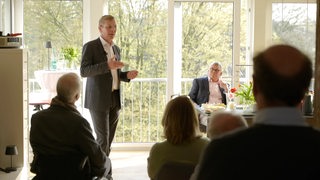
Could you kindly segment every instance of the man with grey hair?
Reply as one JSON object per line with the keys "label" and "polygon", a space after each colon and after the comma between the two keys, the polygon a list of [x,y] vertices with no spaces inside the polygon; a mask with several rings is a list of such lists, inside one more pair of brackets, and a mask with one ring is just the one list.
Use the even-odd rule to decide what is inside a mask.
{"label": "man with grey hair", "polygon": [[94,138],[90,125],[87,121],[76,109],[75,102],[80,98],[81,84],[80,77],[74,73],[68,73],[61,76],[56,84],[57,96],[52,99],[49,109],[42,110],[32,115],[31,119],[30,142],[33,150],[34,158],[31,167],[31,171],[36,174],[35,179],[44,179],[48,180],[59,179],[92,179],[92,177],[105,177],[110,170],[111,162]]}
{"label": "man with grey hair", "polygon": [[224,82],[221,80],[222,72],[222,66],[220,62],[214,62],[210,64],[207,74],[207,76],[196,78],[193,81],[191,89],[188,95],[190,98],[194,103],[197,110],[199,114],[200,125],[200,129],[202,132],[206,132],[206,128],[203,122],[206,122],[207,115],[202,112],[200,106],[205,103],[213,104],[222,103],[226,105],[227,104],[226,93],[228,93],[228,85]]}
{"label": "man with grey hair", "polygon": [[222,111],[224,112],[218,112],[214,113],[210,116],[208,120],[207,135],[210,139],[216,138],[221,136],[222,135],[226,134],[224,133],[229,133],[237,129],[244,129],[248,127],[248,125],[246,121],[240,114],[235,114],[237,113]]}
{"label": "man with grey hair", "polygon": [[189,93],[189,96],[193,101],[195,103],[199,106],[204,103],[208,103],[212,104],[217,103],[222,103],[226,104],[227,103],[226,98],[226,94],[228,91],[228,87],[226,83],[221,80],[222,71],[222,67],[221,63],[217,62],[214,62],[210,64],[208,71],[207,76],[194,79],[192,85],[191,89]]}

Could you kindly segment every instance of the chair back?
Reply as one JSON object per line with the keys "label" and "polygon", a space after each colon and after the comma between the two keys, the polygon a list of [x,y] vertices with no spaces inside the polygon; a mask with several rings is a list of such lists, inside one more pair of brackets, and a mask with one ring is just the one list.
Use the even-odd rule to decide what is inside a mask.
{"label": "chair back", "polygon": [[155,179],[156,180],[189,180],[194,170],[195,166],[195,165],[189,162],[167,162],[161,167]]}

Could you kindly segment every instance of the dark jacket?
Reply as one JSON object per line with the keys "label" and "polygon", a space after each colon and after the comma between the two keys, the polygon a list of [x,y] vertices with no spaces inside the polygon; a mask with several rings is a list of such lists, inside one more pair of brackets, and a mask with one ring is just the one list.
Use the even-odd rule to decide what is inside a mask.
{"label": "dark jacket", "polygon": [[297,126],[257,125],[248,129],[237,132],[212,141],[208,146],[204,153],[199,169],[197,180],[232,180],[236,179],[261,180],[316,180],[320,179],[320,132],[311,127]]}
{"label": "dark jacket", "polygon": [[[91,41],[87,43],[83,46],[82,54],[82,58],[80,70],[81,77],[87,77],[85,94],[84,105],[85,108],[92,109],[99,111],[105,111],[109,108],[111,104],[112,86],[112,82],[113,80],[112,75],[107,63],[106,53],[101,42],[100,37],[95,40]],[[131,80],[127,78],[127,72],[123,72],[119,69],[117,70],[119,79],[121,81],[129,82]],[[119,47],[115,45],[114,52],[117,61],[121,61],[120,51]],[[120,95],[118,99],[120,105]]]}
{"label": "dark jacket", "polygon": [[[49,108],[38,112],[32,115],[31,119],[30,142],[35,156],[32,169],[32,170],[38,173],[42,166],[37,161],[41,161],[41,157],[49,158],[54,157],[69,157],[79,162],[88,158],[91,170],[92,176],[98,176],[100,177],[108,173],[110,169],[110,160],[101,149],[94,137],[90,125],[85,118],[83,118],[80,114],[65,107],[57,105],[51,105]],[[67,164],[69,160],[67,159],[60,164],[62,167]],[[53,169],[53,174],[59,174],[59,172]]]}
{"label": "dark jacket", "polygon": [[[209,84],[208,77],[203,77],[199,78],[195,78],[193,81],[192,87],[190,91],[189,96],[197,105],[201,106],[201,104],[206,103],[208,103],[209,99],[210,92],[209,89]],[[222,103],[227,104],[225,91],[223,88],[219,87],[221,93],[222,99]]]}

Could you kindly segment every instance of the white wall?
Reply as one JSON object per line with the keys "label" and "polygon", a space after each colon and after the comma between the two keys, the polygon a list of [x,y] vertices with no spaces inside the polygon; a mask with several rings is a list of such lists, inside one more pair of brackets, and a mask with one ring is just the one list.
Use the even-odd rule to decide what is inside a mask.
{"label": "white wall", "polygon": [[27,67],[26,60],[27,56],[26,52],[22,49],[0,49],[0,82],[1,86],[0,101],[0,128],[1,126],[0,135],[0,167],[10,167],[10,156],[5,155],[5,149],[7,145],[17,145],[18,151],[18,155],[13,157],[13,167],[23,167],[25,161],[25,157],[24,149],[26,145],[24,141],[24,136],[27,131],[25,131],[28,116],[27,105]]}

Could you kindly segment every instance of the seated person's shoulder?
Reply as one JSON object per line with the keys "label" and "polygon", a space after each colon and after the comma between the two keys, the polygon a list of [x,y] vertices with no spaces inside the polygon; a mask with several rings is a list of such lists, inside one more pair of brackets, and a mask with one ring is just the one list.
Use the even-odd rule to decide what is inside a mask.
{"label": "seated person's shoulder", "polygon": [[206,146],[208,143],[209,145],[210,139],[204,136],[203,136],[201,137],[200,137],[196,139],[196,143],[202,146]]}

